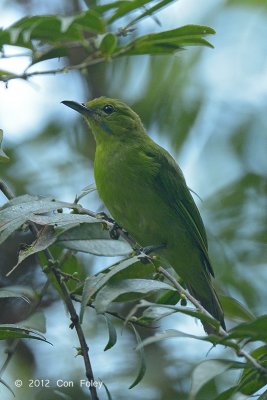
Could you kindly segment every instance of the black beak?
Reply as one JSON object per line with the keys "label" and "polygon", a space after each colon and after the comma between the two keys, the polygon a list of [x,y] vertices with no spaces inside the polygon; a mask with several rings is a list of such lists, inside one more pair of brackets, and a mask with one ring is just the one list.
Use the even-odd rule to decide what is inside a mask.
{"label": "black beak", "polygon": [[84,105],[83,103],[79,103],[74,101],[70,101],[66,100],[67,101],[62,101],[61,103],[67,106],[84,115],[92,114],[92,110]]}

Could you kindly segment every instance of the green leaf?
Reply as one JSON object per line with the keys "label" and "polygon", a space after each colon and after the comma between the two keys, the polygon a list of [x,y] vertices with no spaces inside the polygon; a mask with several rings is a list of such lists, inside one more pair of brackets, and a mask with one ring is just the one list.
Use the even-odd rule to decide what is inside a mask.
{"label": "green leaf", "polygon": [[159,290],[175,290],[173,287],[163,282],[147,279],[124,279],[126,280],[117,281],[110,283],[107,285],[97,293],[94,305],[98,313],[104,313],[111,302],[112,303],[116,298],[118,302],[118,298],[122,295],[128,295],[124,297],[124,301],[127,301],[142,297],[144,294],[147,295]]}
{"label": "green leaf", "polygon": [[[133,383],[129,386],[129,389],[131,389],[137,385],[143,378],[145,374],[146,370],[145,356],[144,349],[141,347],[139,347],[137,351],[139,352],[140,358],[140,365],[137,376]],[[130,324],[134,332],[137,342],[138,346],[141,342],[141,339],[139,334],[137,330],[135,328],[133,324]]]}
{"label": "green leaf", "polygon": [[112,54],[116,48],[117,42],[117,38],[114,34],[107,32],[103,37],[99,46],[101,51],[104,55],[108,55],[108,56]]}
{"label": "green leaf", "polygon": [[259,317],[250,322],[244,323],[242,323],[238,325],[229,331],[229,338],[243,339],[247,339],[250,341],[256,341],[260,340],[266,342],[267,340],[267,315],[263,315]]}
{"label": "green leaf", "polygon": [[165,54],[172,53],[175,51],[182,50],[184,46],[193,45],[202,45],[210,47],[214,47],[202,37],[209,34],[214,34],[215,32],[213,29],[205,26],[191,25],[186,25],[186,26],[163,32],[145,35],[140,37],[136,39],[125,47],[126,51],[122,54],[136,55],[145,54]]}
{"label": "green leaf", "polygon": [[[150,337],[147,338],[140,344],[144,347],[153,343],[156,343],[163,340],[170,338],[188,338],[195,339],[211,343],[214,345],[218,344],[222,344],[222,340],[219,336],[213,335],[200,336],[189,334],[177,330],[171,329],[167,330]],[[234,346],[231,342],[226,344],[230,347],[234,347]]]}
{"label": "green leaf", "polygon": [[143,6],[153,1],[151,0],[133,0],[129,1],[120,1],[113,3],[117,5],[117,11],[114,12],[110,18],[109,17],[108,23],[111,23],[120,18],[121,18],[135,10],[139,9]]}
{"label": "green leaf", "polygon": [[190,398],[194,399],[202,387],[214,378],[219,375],[232,368],[237,365],[235,361],[224,359],[215,359],[211,360],[204,361],[197,365],[193,372],[192,377],[192,384],[190,394]]}
{"label": "green leaf", "polygon": [[[189,307],[179,306],[175,306],[166,304],[151,303],[147,301],[142,301],[139,307],[148,307],[146,311],[146,318],[149,314],[152,317],[154,313],[156,319],[158,318],[161,319],[162,312],[159,311],[160,308],[163,309],[171,310],[173,312],[179,312],[199,319],[204,323],[208,323],[213,326],[217,329],[219,329],[220,325],[218,321],[211,317],[209,317],[197,310]],[[223,339],[218,337],[218,341]],[[152,312],[155,307],[156,311]]]}
{"label": "green leaf", "polygon": [[82,224],[67,230],[58,236],[56,243],[65,248],[73,250],[97,255],[108,256],[119,256],[128,254],[132,250],[130,246],[127,242],[122,239],[117,240],[111,239],[108,231],[103,229],[101,221],[94,220],[94,223],[86,224]]}
{"label": "green leaf", "polygon": [[[129,268],[134,267],[139,264],[139,259],[137,255],[133,257],[122,260],[108,268],[108,272],[104,273],[101,272],[95,276],[90,277],[86,278],[85,283],[83,289],[81,306],[80,317],[82,323],[85,308],[96,292],[109,282],[110,280],[123,271],[126,270],[127,275],[129,275]],[[147,267],[148,265],[143,266]]]}
{"label": "green leaf", "polygon": [[105,31],[105,25],[104,20],[100,18],[98,13],[96,11],[92,10],[88,10],[74,17],[74,19],[72,25],[82,27],[86,30],[94,32],[101,33]]}
{"label": "green leaf", "polygon": [[[240,380],[237,387],[240,392],[247,395],[252,395],[260,389],[267,384],[267,376],[263,374],[259,375],[258,371],[255,368],[251,367],[243,371]],[[267,367],[267,344],[256,349],[251,352],[251,356],[255,358],[262,366]]]}
{"label": "green leaf", "polygon": [[38,196],[24,195],[15,198],[11,200],[3,206],[0,210],[0,244],[17,229],[32,218],[34,218],[34,214],[42,214],[59,209],[66,207],[67,208],[72,208],[72,205],[69,203],[57,201],[50,197],[44,197]]}
{"label": "green leaf", "polygon": [[43,335],[42,335],[38,332],[34,330],[25,328],[24,327],[12,324],[1,324],[0,327],[0,340],[14,339],[21,338],[25,338],[39,340],[49,343]]}
{"label": "green leaf", "polygon": [[66,48],[66,47],[61,46],[57,46],[50,49],[40,52],[34,52],[33,54],[33,58],[31,64],[32,65],[36,64],[36,63],[51,59],[64,57],[68,55],[68,51]]}
{"label": "green leaf", "polygon": [[104,314],[105,320],[107,325],[109,336],[108,342],[104,349],[104,351],[106,351],[113,347],[116,344],[117,340],[117,335],[116,330],[114,326],[108,317],[108,316]]}
{"label": "green leaf", "polygon": [[90,276],[86,278],[83,287],[83,289],[81,301],[81,306],[79,319],[81,324],[83,321],[84,314],[85,310],[91,299],[97,291],[103,285],[101,281],[105,275],[106,274],[99,273],[98,275]]}
{"label": "green leaf", "polygon": [[132,20],[127,24],[127,27],[131,26],[142,19],[148,16],[151,16],[156,12],[163,8],[170,3],[174,2],[174,0],[163,0],[161,1],[160,1],[156,4],[145,11],[140,15]]}
{"label": "green leaf", "polygon": [[239,302],[235,299],[227,296],[220,296],[220,300],[222,304],[222,306],[226,316],[229,318],[232,318],[244,321],[253,321],[256,317]]}
{"label": "green leaf", "polygon": [[233,396],[234,394],[238,394],[238,387],[236,386],[232,386],[234,387],[229,388],[223,392],[218,395],[214,400],[233,400],[234,397]]}
{"label": "green leaf", "polygon": [[[1,130],[0,128],[0,162],[7,162],[9,161],[9,157],[6,155],[2,149],[3,132],[2,128]],[[0,74],[4,76],[5,76],[6,71],[0,71]]]}

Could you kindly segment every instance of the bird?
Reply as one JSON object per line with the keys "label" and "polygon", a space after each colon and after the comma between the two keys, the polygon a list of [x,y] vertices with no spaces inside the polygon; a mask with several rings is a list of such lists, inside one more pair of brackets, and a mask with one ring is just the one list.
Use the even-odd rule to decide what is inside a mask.
{"label": "bird", "polygon": [[[158,251],[160,258],[168,263],[182,280],[188,290],[213,317],[220,323],[221,327],[225,330],[224,314],[221,304],[213,286],[213,281],[214,274],[208,252],[208,245],[206,232],[201,216],[186,182],[182,171],[172,156],[162,147],[152,140],[146,131],[138,114],[126,104],[119,100],[103,96],[84,103],[66,100],[63,104],[80,113],[85,119],[94,136],[96,144],[96,150],[94,164],[94,174],[97,191],[104,204],[115,220],[122,227],[143,247],[162,245]],[[214,333],[214,327],[205,321],[203,325],[206,333]]]}

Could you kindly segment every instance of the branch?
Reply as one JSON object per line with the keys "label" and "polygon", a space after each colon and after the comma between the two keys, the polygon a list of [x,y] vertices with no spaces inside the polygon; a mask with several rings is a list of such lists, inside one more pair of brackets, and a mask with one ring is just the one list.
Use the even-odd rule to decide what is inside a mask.
{"label": "branch", "polygon": [[[197,299],[196,299],[180,285],[178,281],[166,270],[162,267],[158,267],[158,271],[168,279],[174,286],[180,294],[186,297],[196,308],[200,312],[210,318],[215,319],[200,303]],[[261,373],[267,374],[267,369],[262,366],[256,359],[240,347],[237,341],[233,339],[229,339],[229,343],[230,342],[235,345],[236,350],[235,351],[238,357],[242,356],[249,362]],[[218,333],[220,337],[227,338],[228,334],[220,325]]]}
{"label": "branch", "polygon": [[27,71],[31,65],[27,67],[27,69],[21,74],[13,74],[7,72],[7,75],[0,76],[0,81],[7,83],[11,80],[17,79],[21,79],[26,80],[31,77],[35,76],[46,75],[54,75],[62,73],[66,73],[75,70],[82,70],[94,65],[105,62],[111,59],[114,59],[120,56],[129,50],[133,45],[129,45],[112,54],[109,58],[105,57],[99,57],[93,58],[92,54],[79,64],[67,66],[62,67],[48,70],[40,71],[27,72]]}
{"label": "branch", "polygon": [[[54,259],[52,254],[49,249],[45,249],[44,253],[47,259],[49,266],[55,277],[60,287],[64,301],[70,315],[70,318],[72,322],[71,328],[75,328],[80,343],[81,353],[83,356],[86,374],[87,380],[95,382],[92,368],[89,356],[89,351],[81,325],[73,303],[70,296],[68,289],[64,281],[61,277],[60,271],[58,269],[58,262]],[[6,183],[0,180],[0,188],[9,200],[15,197],[13,194],[6,184]],[[91,393],[92,400],[98,400],[98,397],[96,389],[94,385],[90,385],[89,389]],[[38,229],[34,223],[30,223],[30,228],[36,237],[38,233]]]}

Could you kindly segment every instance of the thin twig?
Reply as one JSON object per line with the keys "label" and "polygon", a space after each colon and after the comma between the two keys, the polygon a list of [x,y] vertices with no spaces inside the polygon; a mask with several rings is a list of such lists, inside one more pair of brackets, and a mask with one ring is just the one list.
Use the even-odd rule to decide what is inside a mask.
{"label": "thin twig", "polygon": [[[9,74],[7,71],[7,75],[1,75],[0,80],[6,83],[14,79],[21,79],[26,80],[31,77],[35,76],[46,75],[53,75],[61,73],[66,73],[75,70],[82,70],[95,65],[108,61],[107,57],[103,57],[93,58],[91,54],[89,57],[79,64],[67,66],[62,67],[48,70],[40,71],[27,72],[27,68],[22,74]],[[112,55],[109,59],[114,59],[120,56],[130,49],[132,47],[130,46],[121,49]]]}

